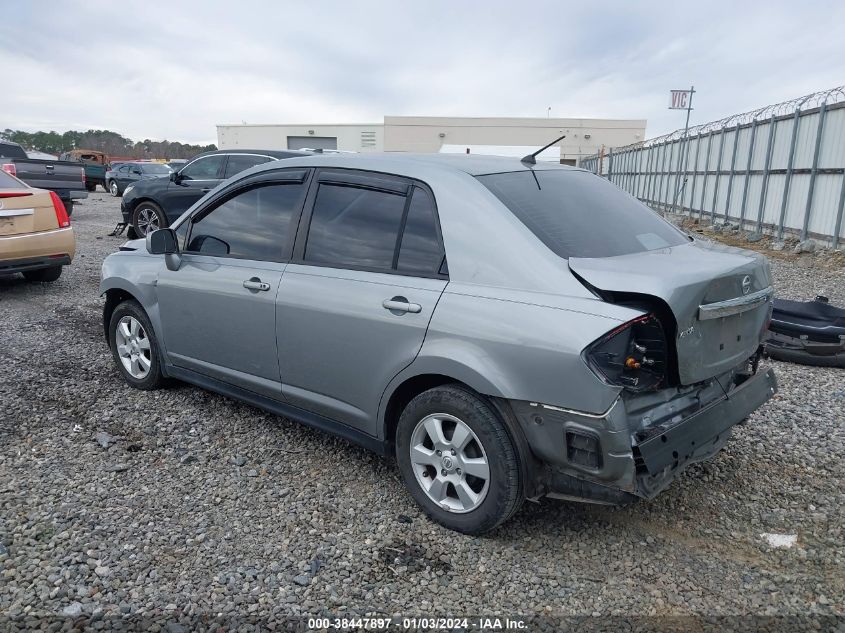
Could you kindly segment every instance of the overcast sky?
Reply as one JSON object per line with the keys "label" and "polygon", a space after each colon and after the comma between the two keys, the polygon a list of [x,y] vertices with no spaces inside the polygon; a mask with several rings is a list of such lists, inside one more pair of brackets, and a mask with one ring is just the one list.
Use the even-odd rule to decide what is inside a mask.
{"label": "overcast sky", "polygon": [[647,118],[649,137],[683,126],[683,113],[667,110],[669,89],[696,85],[694,124],[845,83],[845,2],[617,2],[469,1],[367,2],[362,0],[297,2],[142,0],[96,2],[4,0],[0,4],[0,128],[34,130],[111,129],[138,141],[144,138],[216,143],[216,123],[282,123],[381,122],[383,115],[545,116],[550,105],[552,117]]}

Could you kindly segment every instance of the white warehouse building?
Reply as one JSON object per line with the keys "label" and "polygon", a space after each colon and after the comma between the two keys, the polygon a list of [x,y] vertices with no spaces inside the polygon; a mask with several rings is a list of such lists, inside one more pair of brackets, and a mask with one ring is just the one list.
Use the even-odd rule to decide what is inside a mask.
{"label": "white warehouse building", "polygon": [[[217,126],[218,145],[219,149],[328,149],[358,152],[396,151],[433,153],[442,151],[516,155],[517,148],[530,147],[538,148],[565,134],[566,138],[558,144],[561,163],[577,165],[582,157],[594,155],[603,147],[620,147],[641,141],[645,138],[646,120],[559,118],[424,117],[410,116],[385,116],[383,123],[361,124],[229,124]],[[513,147],[515,151],[503,152],[503,147]]]}

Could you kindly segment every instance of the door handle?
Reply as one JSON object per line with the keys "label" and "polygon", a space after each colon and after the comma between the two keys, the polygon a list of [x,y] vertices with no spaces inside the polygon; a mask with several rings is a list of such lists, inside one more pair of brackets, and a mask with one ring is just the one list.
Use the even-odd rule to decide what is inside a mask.
{"label": "door handle", "polygon": [[253,277],[243,282],[243,287],[250,290],[263,291],[270,291],[270,284],[263,282],[257,277]]}
{"label": "door handle", "polygon": [[411,303],[404,297],[398,296],[382,302],[382,306],[386,309],[392,312],[405,313],[420,313],[422,308],[420,304]]}
{"label": "door handle", "polygon": [[212,190],[209,188],[204,188],[200,190],[203,193],[207,193]]}

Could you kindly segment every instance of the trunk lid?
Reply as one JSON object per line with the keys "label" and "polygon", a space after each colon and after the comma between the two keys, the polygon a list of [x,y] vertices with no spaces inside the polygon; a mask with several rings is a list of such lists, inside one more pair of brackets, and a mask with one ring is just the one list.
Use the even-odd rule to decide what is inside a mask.
{"label": "trunk lid", "polygon": [[43,231],[59,229],[55,210],[49,192],[29,189],[0,189],[0,237],[18,236]]}
{"label": "trunk lid", "polygon": [[707,242],[696,241],[678,246],[626,255],[601,258],[568,258],[570,269],[593,287],[606,292],[641,295],[662,300],[672,312],[677,325],[674,337],[680,383],[686,385],[702,381],[729,370],[753,354],[760,344],[770,315],[772,294],[769,266],[765,257],[754,252]]}

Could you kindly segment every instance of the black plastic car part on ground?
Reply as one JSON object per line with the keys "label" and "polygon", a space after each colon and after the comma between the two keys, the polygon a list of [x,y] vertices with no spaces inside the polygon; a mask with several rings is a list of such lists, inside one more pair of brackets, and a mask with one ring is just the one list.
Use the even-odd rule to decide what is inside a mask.
{"label": "black plastic car part on ground", "polygon": [[845,309],[831,305],[826,297],[821,296],[809,302],[803,302],[775,299],[769,333],[769,338],[763,343],[768,356],[776,359],[808,365],[834,367],[845,367]]}
{"label": "black plastic car part on ground", "polygon": [[168,177],[158,178],[136,182],[122,194],[121,211],[124,223],[131,227],[130,237],[146,235],[147,230],[167,227],[198,200],[226,179],[249,168],[266,162],[307,155],[308,152],[240,149],[236,150],[216,150],[198,155]]}

